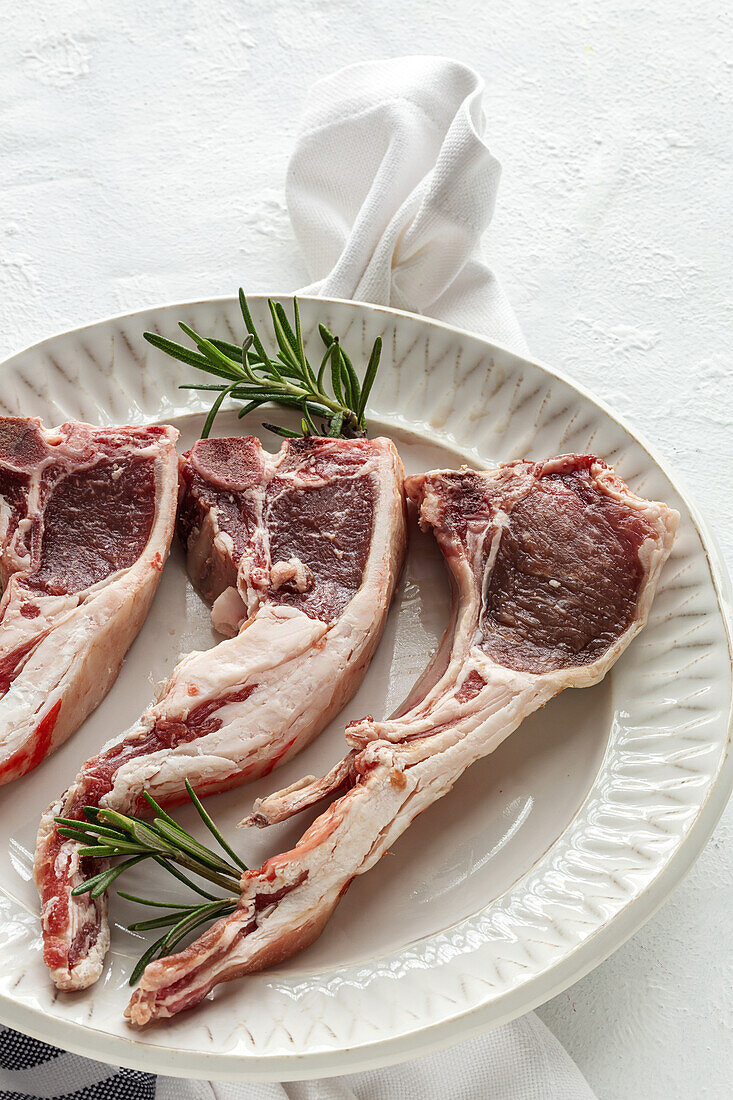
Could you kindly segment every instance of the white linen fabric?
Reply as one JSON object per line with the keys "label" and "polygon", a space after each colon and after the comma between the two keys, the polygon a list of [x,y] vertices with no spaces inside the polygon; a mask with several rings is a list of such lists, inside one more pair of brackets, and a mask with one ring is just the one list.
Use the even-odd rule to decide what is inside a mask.
{"label": "white linen fabric", "polygon": [[442,58],[410,57],[353,65],[317,83],[310,91],[300,136],[290,162],[287,178],[287,207],[313,283],[303,292],[363,301],[428,315],[488,337],[494,342],[521,353],[527,348],[510,304],[482,255],[481,238],[492,217],[501,169],[484,139],[483,81],[467,66]]}
{"label": "white linen fabric", "polygon": [[[435,317],[484,335],[499,344],[522,353],[525,344],[508,300],[481,255],[481,239],[493,212],[501,167],[486,146],[481,79],[469,68],[446,58],[416,57],[355,65],[318,82],[310,92],[301,135],[290,161],[286,188],[290,215],[314,284],[302,292],[371,302]],[[25,1100],[37,1097],[76,1100],[422,1100],[595,1100],[591,1089],[560,1043],[533,1013],[492,1032],[439,1053],[393,1067],[314,1082],[247,1084],[186,1081],[119,1069],[67,1054],[10,1030],[0,1031],[0,1100]]]}

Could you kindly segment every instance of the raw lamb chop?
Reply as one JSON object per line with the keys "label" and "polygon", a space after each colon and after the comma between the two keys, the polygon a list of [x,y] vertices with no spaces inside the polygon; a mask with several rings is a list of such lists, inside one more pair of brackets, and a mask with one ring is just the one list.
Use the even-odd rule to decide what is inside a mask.
{"label": "raw lamb chop", "polygon": [[452,621],[435,660],[401,712],[383,723],[367,718],[348,727],[347,740],[356,748],[323,780],[297,784],[259,804],[253,823],[264,824],[287,817],[343,785],[348,788],[311,826],[293,849],[243,874],[238,908],[180,953],[149,964],[125,1014],[137,1025],[175,1014],[198,1003],[217,984],[281,962],[315,941],[353,878],[372,868],[418,814],[447,792],[470,764],[489,753],[531,713],[566,687],[580,687],[599,682],[646,621],[662,566],[670,551],[679,515],[664,505],[636,498],[607,465],[592,457],[568,455],[543,463],[517,462],[486,472],[435,472],[406,479],[407,493],[420,509],[421,524],[434,530],[454,582],[455,603]]}
{"label": "raw lamb chop", "polygon": [[39,419],[0,418],[0,656],[0,785],[25,774],[65,741],[104,697],[118,675],[124,656],[146,617],[169,550],[174,524],[177,489],[176,430],[164,427],[97,428],[72,422],[45,431]]}
{"label": "raw lamb chop", "polygon": [[179,527],[194,582],[214,604],[212,615],[221,629],[236,634],[207,652],[193,652],[179,662],[159,698],[129,731],[84,765],[72,787],[43,815],[37,845],[34,876],[41,895],[45,960],[59,988],[84,988],[99,978],[109,941],[106,897],[71,896],[71,889],[102,868],[79,859],[77,844],[57,834],[53,816],[80,817],[84,805],[100,805],[135,814],[145,810],[144,789],[167,806],[186,798],[184,780],[189,779],[200,795],[221,791],[263,776],[307,745],[342,708],[359,686],[381,635],[402,563],[406,540],[403,469],[395,448],[388,439],[362,440],[309,439],[286,442],[277,456],[264,451],[256,438],[201,440],[181,461]]}

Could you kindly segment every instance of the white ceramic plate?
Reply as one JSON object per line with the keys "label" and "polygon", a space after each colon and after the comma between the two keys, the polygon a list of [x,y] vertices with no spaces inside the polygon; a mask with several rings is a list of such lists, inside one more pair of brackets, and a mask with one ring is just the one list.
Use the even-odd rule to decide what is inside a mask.
{"label": "white ceramic plate", "polygon": [[[115,897],[112,951],[104,978],[88,992],[66,995],[55,992],[42,965],[31,855],[39,813],[72,779],[80,762],[136,718],[151,696],[151,683],[167,676],[180,652],[214,644],[208,611],[186,580],[180,553],[175,549],[150,614],[109,697],[69,742],[33,774],[0,791],[0,1013],[3,1022],[73,1051],[120,1065],[183,1076],[282,1080],[352,1071],[405,1059],[459,1041],[525,1012],[571,984],[615,949],[659,906],[699,853],[725,803],[733,777],[728,745],[731,702],[729,607],[720,559],[701,518],[660,462],[610,411],[556,373],[448,326],[384,309],[326,299],[301,302],[307,342],[315,351],[319,319],[341,335],[354,358],[363,361],[378,333],[385,340],[383,362],[368,412],[372,431],[393,436],[409,471],[591,450],[614,465],[635,491],[673,504],[682,514],[681,530],[646,629],[600,686],[565,693],[528,721],[498,751],[469,770],[449,795],[421,817],[376,868],[354,883],[318,943],[283,966],[222,987],[199,1009],[137,1034],[121,1018],[129,992],[125,979],[145,943],[123,929],[133,908]],[[226,299],[161,308],[113,319],[58,336],[15,356],[1,369],[0,412],[41,416],[48,426],[72,417],[98,424],[171,422],[180,428],[184,448],[200,433],[202,407],[196,394],[176,388],[195,373],[152,349],[141,338],[147,328],[175,338],[180,318],[202,333],[241,338],[237,302]],[[447,619],[448,587],[433,539],[413,531],[409,560],[382,644],[356,698],[312,746],[278,773],[275,786],[323,770],[343,754],[343,724],[368,712],[382,717],[394,709],[430,658]],[[274,829],[237,835],[251,867],[296,839],[304,825],[297,819]],[[255,797],[274,787],[271,778],[210,801],[213,816],[230,832]],[[217,434],[242,431],[232,412],[217,421]],[[266,301],[252,299],[255,321],[267,328]],[[150,870],[136,869],[136,885],[150,884]]]}

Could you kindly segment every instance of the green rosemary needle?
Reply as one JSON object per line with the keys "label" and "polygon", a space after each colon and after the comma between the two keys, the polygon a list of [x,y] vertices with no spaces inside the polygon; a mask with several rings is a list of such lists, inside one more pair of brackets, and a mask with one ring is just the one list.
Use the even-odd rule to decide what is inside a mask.
{"label": "green rosemary needle", "polygon": [[268,403],[302,411],[300,432],[266,422],[262,425],[282,437],[321,435],[356,439],[366,435],[366,405],[375,380],[381,354],[382,339],[376,338],[361,383],[351,360],[342,347],[339,339],[322,324],[317,327],[326,351],[315,371],[306,356],[298,300],[293,298],[293,325],[289,320],[282,304],[268,298],[268,303],[277,350],[270,354],[266,349],[255,327],[245,295],[240,287],[239,299],[246,335],[241,346],[228,341],[203,337],[181,321],[178,325],[196,347],[197,351],[155,333],[145,332],[143,337],[155,347],[180,361],[220,380],[214,383],[183,383],[180,388],[217,393],[202,430],[202,438],[208,437],[217,415],[226,397],[243,403],[238,416],[244,417]]}

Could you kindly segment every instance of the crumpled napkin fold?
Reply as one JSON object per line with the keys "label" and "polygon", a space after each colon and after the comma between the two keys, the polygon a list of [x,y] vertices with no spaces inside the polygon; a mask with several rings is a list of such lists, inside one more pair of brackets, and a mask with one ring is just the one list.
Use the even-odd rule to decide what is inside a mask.
{"label": "crumpled napkin fold", "polygon": [[473,70],[452,60],[428,57],[411,57],[352,65],[316,83],[309,93],[300,135],[287,174],[287,203],[294,230],[314,283],[302,292],[363,301],[428,315],[481,334],[520,353],[527,348],[509,302],[481,252],[481,237],[491,222],[501,169],[484,138],[486,122],[482,105],[483,81]]}

